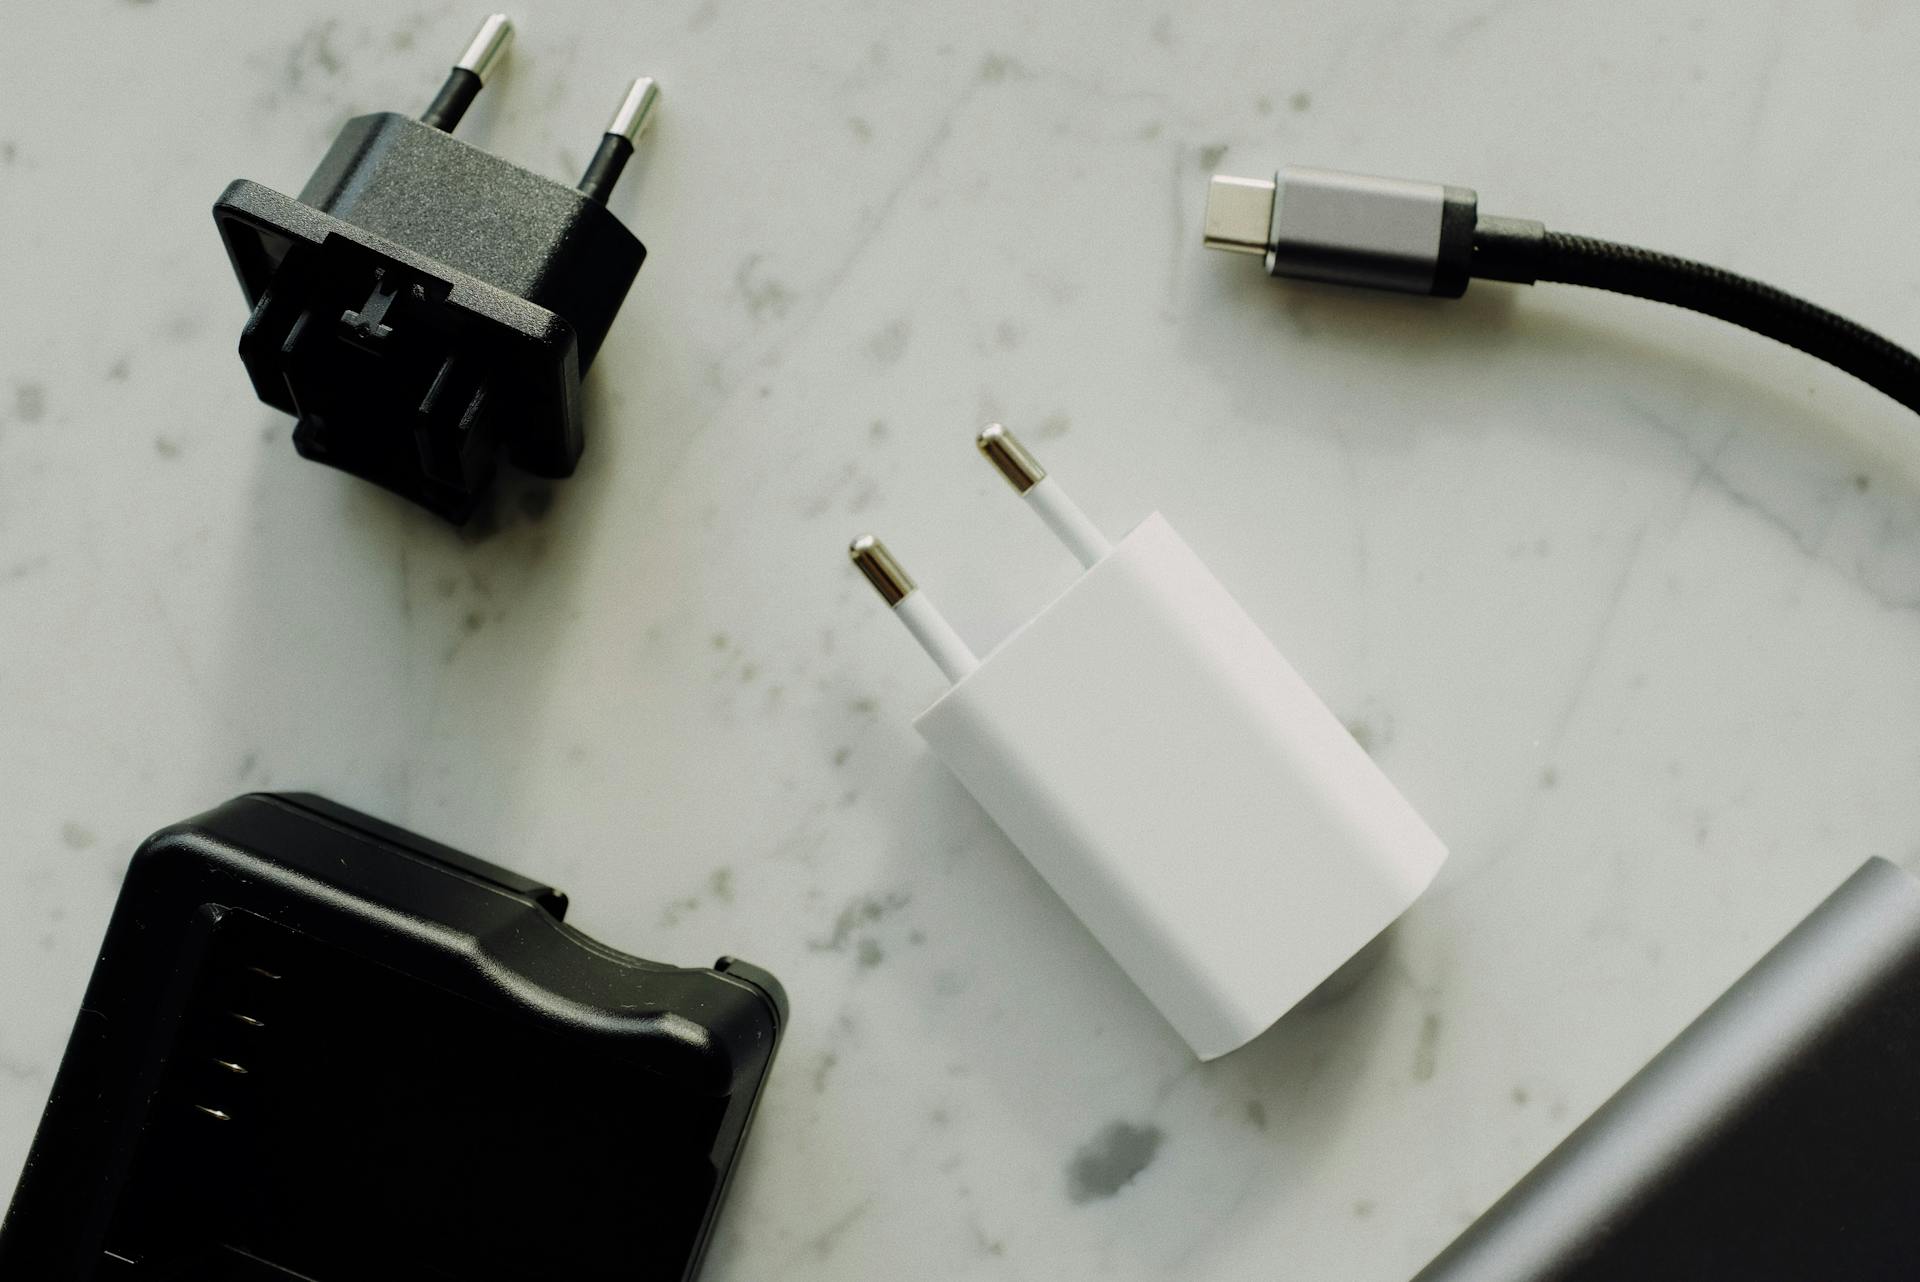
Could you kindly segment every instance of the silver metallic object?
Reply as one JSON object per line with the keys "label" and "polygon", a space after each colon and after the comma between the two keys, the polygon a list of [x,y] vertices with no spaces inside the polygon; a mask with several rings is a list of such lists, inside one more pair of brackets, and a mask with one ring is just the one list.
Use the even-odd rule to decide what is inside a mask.
{"label": "silver metallic object", "polygon": [[1279,172],[1268,248],[1274,262],[1288,264],[1288,274],[1335,282],[1426,293],[1431,288],[1438,259],[1445,188],[1439,184],[1290,166]]}
{"label": "silver metallic object", "polygon": [[1269,275],[1449,297],[1463,293],[1470,274],[1478,199],[1470,189],[1434,183],[1287,165],[1270,181],[1218,175],[1210,180],[1203,238],[1208,248],[1263,255]]}
{"label": "silver metallic object", "polygon": [[514,27],[506,14],[496,13],[487,17],[482,23],[464,52],[454,65],[455,69],[470,72],[483,83],[487,81],[511,42]]}
{"label": "silver metallic object", "polygon": [[925,593],[917,591],[915,584],[879,540],[870,534],[856,538],[849,548],[850,557],[899,620],[951,682],[961,681],[978,666],[978,659]]}
{"label": "silver metallic object", "polygon": [[601,203],[605,202],[634,151],[634,145],[650,124],[659,96],[657,84],[652,78],[642,77],[632,82],[606,128],[578,188],[587,198]]}
{"label": "silver metallic object", "polygon": [[855,539],[848,550],[851,559],[889,607],[894,606],[915,591],[915,584],[878,538],[868,533]]}
{"label": "silver metallic object", "polygon": [[650,124],[659,95],[657,83],[652,77],[642,77],[633,81],[621,103],[614,113],[605,130],[605,134],[623,136],[631,143],[638,141]]}
{"label": "silver metallic object", "polygon": [[979,433],[976,443],[983,454],[1009,482],[1018,493],[1025,494],[1047,477],[1046,471],[1016,437],[1001,424],[993,423]]}
{"label": "silver metallic object", "polygon": [[1276,181],[1216,175],[1210,179],[1203,229],[1204,245],[1209,248],[1241,253],[1265,255],[1268,251],[1276,187]]}
{"label": "silver metallic object", "polygon": [[1087,569],[1093,567],[1110,553],[1113,545],[1059,483],[1050,478],[1044,467],[1009,430],[997,422],[982,430],[976,442],[981,451],[1036,514]]}

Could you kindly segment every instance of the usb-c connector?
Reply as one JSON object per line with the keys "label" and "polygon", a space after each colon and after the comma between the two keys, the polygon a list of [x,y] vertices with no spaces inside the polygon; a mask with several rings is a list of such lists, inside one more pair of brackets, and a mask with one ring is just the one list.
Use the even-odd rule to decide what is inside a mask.
{"label": "usb-c connector", "polygon": [[1215,175],[1209,186],[1204,242],[1211,248],[1263,255],[1270,275],[1452,297],[1463,293],[1470,275],[1476,207],[1476,194],[1465,188],[1288,165],[1270,181]]}
{"label": "usb-c connector", "polygon": [[1751,329],[1844,370],[1920,413],[1920,356],[1843,317],[1761,282],[1702,263],[1622,244],[1551,231],[1535,220],[1479,215],[1476,193],[1463,187],[1289,166],[1269,181],[1217,175],[1210,180],[1204,236],[1208,248],[1263,254],[1267,272],[1277,276],[1449,297],[1460,296],[1472,277],[1517,283],[1558,282],[1603,289],[1694,310]]}
{"label": "usb-c connector", "polygon": [[1216,174],[1210,181],[1204,224],[1204,244],[1209,248],[1248,254],[1266,254],[1270,251],[1272,215],[1275,203],[1276,182]]}

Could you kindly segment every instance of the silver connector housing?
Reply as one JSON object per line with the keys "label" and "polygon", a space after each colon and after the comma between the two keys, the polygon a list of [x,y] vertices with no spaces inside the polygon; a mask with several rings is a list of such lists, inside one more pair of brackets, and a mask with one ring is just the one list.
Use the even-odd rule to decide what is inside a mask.
{"label": "silver connector housing", "polygon": [[1477,198],[1471,190],[1440,184],[1287,165],[1271,181],[1216,175],[1210,181],[1203,237],[1208,248],[1264,255],[1269,275],[1423,294],[1459,295],[1469,279]]}

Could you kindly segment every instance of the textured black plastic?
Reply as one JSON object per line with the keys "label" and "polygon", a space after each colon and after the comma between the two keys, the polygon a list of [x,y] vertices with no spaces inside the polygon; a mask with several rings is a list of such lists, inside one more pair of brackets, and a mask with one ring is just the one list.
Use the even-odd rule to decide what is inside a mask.
{"label": "textured black plastic", "polygon": [[1885,861],[1872,859],[1426,1269],[1414,1282],[1807,1282],[1910,1282],[1920,1275],[1920,883]]}
{"label": "textured black plastic", "polygon": [[564,897],[527,879],[310,796],[251,795],[154,836],[135,855],[47,1109],[0,1235],[0,1277],[62,1282],[98,1279],[388,1279],[674,1279],[694,1277],[787,1017],[784,993],[770,975],[727,958],[711,970],[675,968],[617,953],[563,924]]}
{"label": "textured black plastic", "polygon": [[491,479],[498,450],[535,475],[570,476],[584,447],[579,385],[645,258],[644,246],[599,202],[401,114],[382,113],[350,119],[296,200],[244,179],[227,187],[213,211],[252,314],[240,339],[241,356],[261,400],[298,417],[295,443],[303,455],[363,476],[459,522],[468,518]]}

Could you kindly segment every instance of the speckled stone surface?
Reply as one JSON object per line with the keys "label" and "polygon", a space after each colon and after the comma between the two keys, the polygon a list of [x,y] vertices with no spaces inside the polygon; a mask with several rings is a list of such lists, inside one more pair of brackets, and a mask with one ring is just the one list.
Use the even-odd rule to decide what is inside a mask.
{"label": "speckled stone surface", "polygon": [[[661,78],[660,121],[612,201],[652,254],[590,377],[588,454],[570,483],[509,483],[477,539],[293,454],[288,421],[254,402],[233,350],[244,312],[207,209],[234,176],[294,191],[350,113],[423,107],[479,14],[442,4],[226,5],[14,5],[0,51],[0,1181],[24,1158],[128,855],[146,832],[248,788],[309,788],[567,888],[578,925],[614,946],[682,963],[738,952],[786,980],[796,1016],[708,1268],[710,1279],[1327,1279],[1402,1282],[1869,854],[1920,867],[1920,442],[1912,417],[1823,367],[1712,321],[1576,291],[1478,286],[1459,304],[1272,285],[1250,261],[1202,252],[1197,229],[1206,174],[1302,161],[1473,184],[1487,209],[1702,257],[1797,290],[1910,344],[1920,341],[1919,172],[1899,123],[1920,115],[1920,12],[1887,1],[1786,7],[1678,3],[1101,6],[680,3],[540,5],[460,134],[560,178],[578,174],[628,77]],[[845,563],[845,540],[877,530],[983,648],[1069,583],[1073,564],[973,454],[969,436],[988,417],[1014,425],[1111,531],[1158,507],[1179,526],[1454,848],[1436,888],[1340,983],[1240,1053],[1199,1067],[908,727],[940,680]]]}

